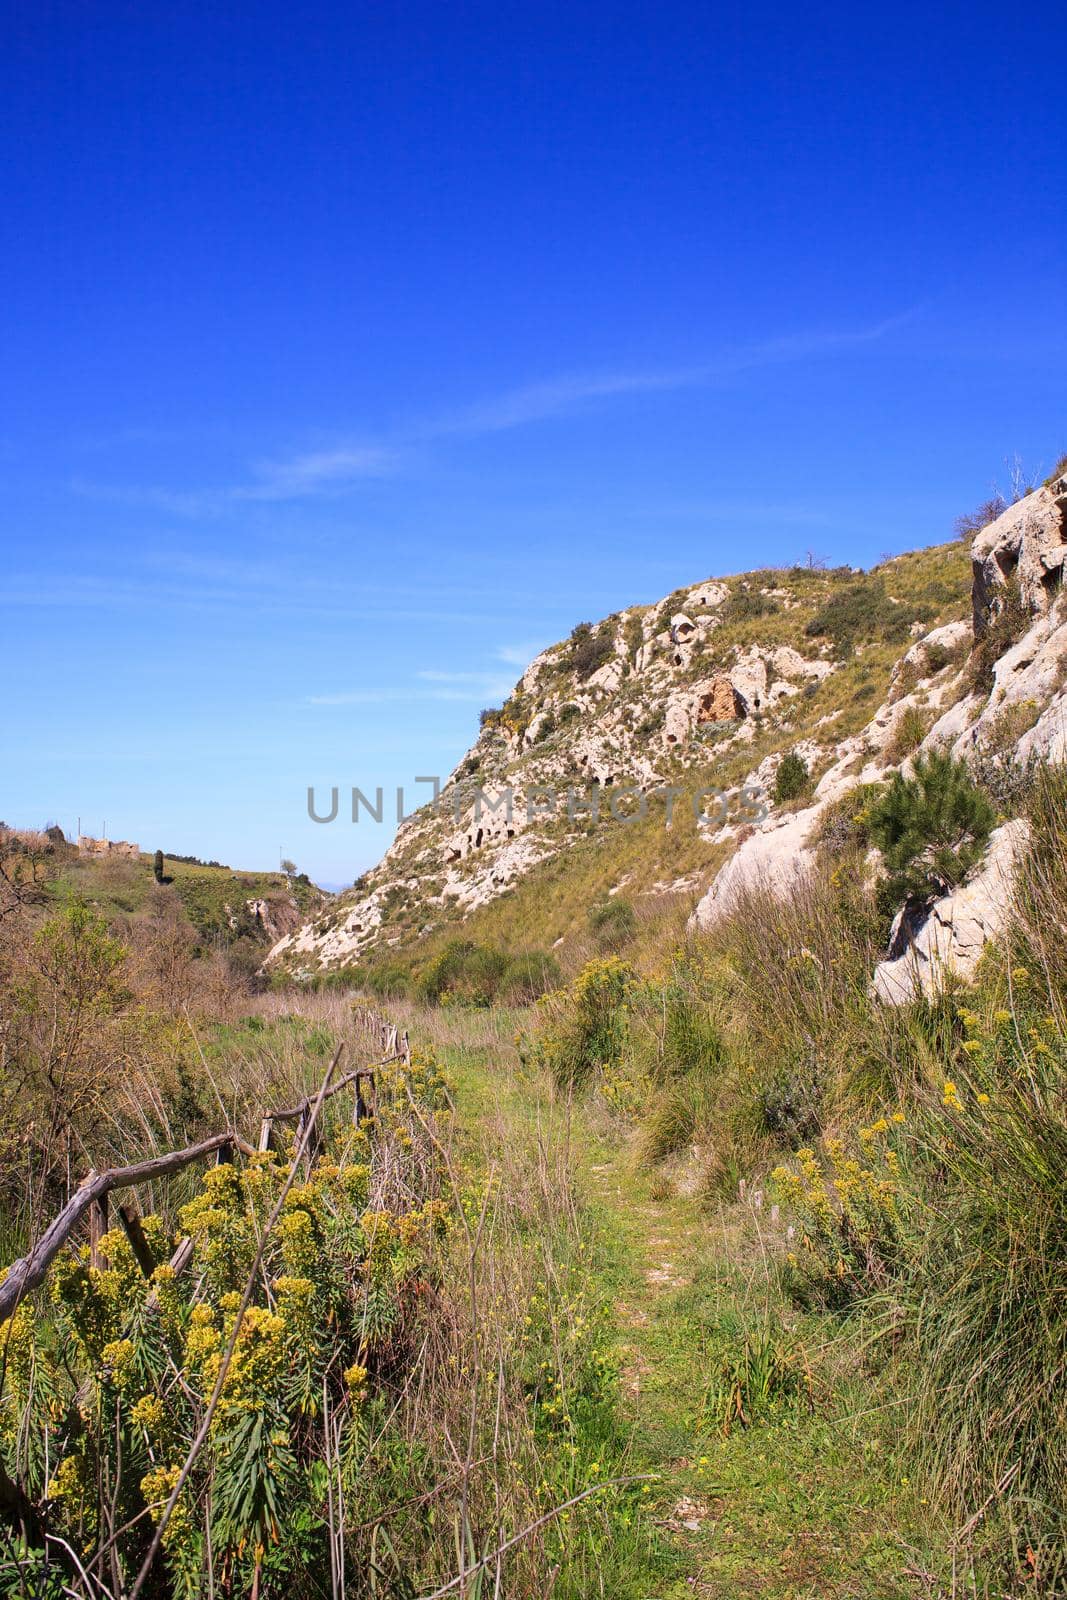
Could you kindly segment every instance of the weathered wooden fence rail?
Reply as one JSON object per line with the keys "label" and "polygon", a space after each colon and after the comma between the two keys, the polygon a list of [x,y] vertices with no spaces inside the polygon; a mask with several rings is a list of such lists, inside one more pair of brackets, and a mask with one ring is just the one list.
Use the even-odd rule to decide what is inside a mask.
{"label": "weathered wooden fence rail", "polygon": [[[230,1129],[183,1148],[167,1152],[137,1164],[90,1173],[25,1256],[12,1264],[0,1286],[0,1324],[10,1317],[20,1301],[42,1283],[53,1260],[88,1213],[93,1265],[100,1265],[99,1242],[109,1227],[109,1196],[114,1192],[132,1189],[168,1176],[215,1155],[216,1161],[231,1161],[236,1153],[255,1154],[257,1150]],[[258,1151],[270,1150],[275,1124],[296,1122],[299,1145],[316,1102],[320,1106],[348,1088],[354,1088],[353,1122],[358,1126],[377,1104],[377,1070],[397,1060],[410,1061],[408,1035],[366,1011],[356,1017],[367,1031],[379,1037],[384,1056],[371,1066],[358,1068],[329,1085],[324,1092],[306,1096],[293,1107],[267,1112],[261,1122]],[[157,1266],[136,1214],[119,1205],[115,1211],[146,1278]],[[178,1273],[192,1257],[192,1240],[182,1239],[169,1263]],[[329,1069],[331,1075],[345,1046],[340,1044]],[[318,1146],[307,1152],[312,1161]]]}

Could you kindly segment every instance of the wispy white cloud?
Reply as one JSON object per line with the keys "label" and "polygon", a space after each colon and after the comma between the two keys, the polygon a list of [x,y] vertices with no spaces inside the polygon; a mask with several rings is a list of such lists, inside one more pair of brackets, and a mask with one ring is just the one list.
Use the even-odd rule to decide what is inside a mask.
{"label": "wispy white cloud", "polygon": [[863,328],[848,330],[811,330],[742,347],[707,362],[676,368],[573,373],[509,389],[478,402],[411,422],[382,437],[343,437],[322,448],[252,464],[247,481],[211,489],[179,492],[157,487],[116,487],[75,480],[73,487],[77,493],[194,517],[216,515],[241,504],[284,502],[347,492],[360,482],[387,477],[400,471],[418,448],[443,440],[485,436],[571,415],[594,404],[642,394],[664,393],[725,382],[750,370],[829,355],[874,343],[905,324],[916,314],[913,309]]}
{"label": "wispy white cloud", "polygon": [[[472,688],[425,688],[417,686],[401,687],[384,686],[347,690],[308,696],[304,703],[309,706],[335,707],[397,703],[440,702],[475,704],[483,704],[487,698],[495,698],[491,690],[476,691]],[[495,699],[506,695],[511,685],[496,688]]]}
{"label": "wispy white cloud", "polygon": [[484,672],[452,671],[436,669],[425,669],[417,672],[416,676],[423,681],[456,684],[480,684],[500,682],[499,675]]}
{"label": "wispy white cloud", "polygon": [[426,702],[454,702],[483,704],[503,699],[511,692],[513,682],[493,671],[462,671],[428,668],[415,672],[416,683],[397,686],[370,686],[310,695],[305,704],[317,706],[342,706]]}
{"label": "wispy white cloud", "polygon": [[503,663],[525,669],[529,664],[551,641],[540,641],[535,643],[517,643],[500,646],[496,653],[498,659]]}
{"label": "wispy white cloud", "polygon": [[395,470],[400,459],[396,448],[382,444],[359,444],[299,455],[288,460],[262,463],[256,470],[259,482],[233,488],[230,493],[234,500],[263,501],[294,499],[335,486],[344,486],[358,479],[384,477]]}
{"label": "wispy white cloud", "polygon": [[414,436],[425,440],[458,436],[476,436],[509,430],[570,413],[590,402],[649,392],[674,390],[701,383],[704,369],[692,368],[664,371],[565,375],[555,379],[512,389],[497,396],[426,422]]}

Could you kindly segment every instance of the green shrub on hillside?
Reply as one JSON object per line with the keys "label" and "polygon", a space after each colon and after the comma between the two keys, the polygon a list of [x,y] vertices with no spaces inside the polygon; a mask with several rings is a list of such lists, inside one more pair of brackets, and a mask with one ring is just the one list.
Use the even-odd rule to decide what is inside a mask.
{"label": "green shrub on hillside", "polygon": [[945,754],[933,752],[916,760],[912,779],[896,772],[887,790],[870,811],[870,837],[882,852],[888,874],[883,903],[928,899],[956,888],[982,855],[997,816],[989,797],[977,786],[967,766]]}
{"label": "green shrub on hillside", "polygon": [[636,920],[632,903],[619,895],[600,902],[590,907],[587,916],[589,928],[600,948],[606,950],[617,950],[632,939],[636,930]]}
{"label": "green shrub on hillside", "polygon": [[558,987],[562,979],[559,965],[552,953],[542,950],[532,950],[509,956],[498,994],[498,1000],[515,1006],[530,1004]]}
{"label": "green shrub on hillside", "polygon": [[738,588],[731,593],[719,608],[719,615],[724,626],[737,623],[745,623],[778,614],[781,608],[776,600],[758,590],[743,588]]}
{"label": "green shrub on hillside", "polygon": [[728,1082],[729,1056],[713,992],[680,961],[666,982],[634,987],[631,997],[630,1014],[631,1077],[640,1089],[644,1113],[639,1144],[641,1158],[654,1163],[677,1153],[716,1120]]}
{"label": "green shrub on hillside", "polygon": [[886,747],[885,754],[887,760],[892,763],[899,763],[916,750],[925,736],[927,729],[927,719],[917,705],[908,705],[902,712],[894,725],[891,737]]}
{"label": "green shrub on hillside", "polygon": [[565,669],[573,672],[580,681],[584,681],[614,656],[614,644],[611,629],[602,625],[599,629],[594,631],[593,625],[587,622],[581,622],[573,629],[564,660]]}
{"label": "green shrub on hillside", "polygon": [[866,851],[871,845],[871,814],[874,803],[885,792],[882,784],[857,784],[825,808],[810,841],[830,855],[840,855],[852,850]]}
{"label": "green shrub on hillside", "polygon": [[851,654],[857,643],[876,640],[882,643],[901,644],[908,636],[911,624],[929,614],[919,608],[897,603],[889,594],[881,575],[866,575],[830,597],[807,625],[805,632],[810,638],[829,637],[838,657],[843,658]]}
{"label": "green shrub on hillside", "polygon": [[775,773],[774,792],[775,801],[780,804],[798,798],[806,792],[810,786],[810,774],[806,763],[794,750],[783,755]]}
{"label": "green shrub on hillside", "polygon": [[968,667],[968,686],[973,693],[988,694],[994,685],[994,669],[1001,656],[1022,638],[1033,620],[1024,602],[1016,578],[1007,579],[996,600],[996,608],[981,630],[977,632]]}
{"label": "green shrub on hillside", "polygon": [[414,986],[417,998],[428,1004],[456,1004],[484,1008],[496,1003],[517,1004],[529,1003],[559,984],[559,964],[547,952],[533,951],[512,955],[497,947],[457,937],[448,940],[423,969]]}
{"label": "green shrub on hillside", "polygon": [[780,1165],[772,1174],[774,1189],[797,1229],[799,1249],[789,1252],[786,1264],[786,1285],[799,1303],[841,1308],[883,1286],[900,1273],[906,1259],[906,1247],[899,1209],[899,1127],[905,1119],[899,1112],[859,1129],[856,1138],[824,1137],[817,1151],[809,1146],[798,1151],[794,1165]]}

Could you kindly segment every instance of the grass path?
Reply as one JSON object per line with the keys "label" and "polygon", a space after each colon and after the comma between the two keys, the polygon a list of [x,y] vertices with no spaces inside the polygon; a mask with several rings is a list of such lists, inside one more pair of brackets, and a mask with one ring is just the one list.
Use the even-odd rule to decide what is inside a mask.
{"label": "grass path", "polygon": [[[781,1300],[761,1242],[759,1214],[744,1206],[713,1207],[672,1191],[636,1166],[626,1138],[582,1105],[564,1119],[501,1058],[502,1029],[493,1041],[453,1048],[441,1040],[458,1082],[460,1117],[509,1140],[530,1138],[536,1125],[570,1141],[579,1190],[593,1218],[598,1247],[590,1269],[614,1310],[620,1371],[620,1402],[634,1470],[653,1473],[648,1505],[656,1531],[642,1600],[674,1600],[694,1595],[726,1600],[756,1595],[782,1600],[812,1597],[895,1600],[930,1592],[916,1576],[932,1559],[917,1531],[924,1514],[892,1458],[887,1429],[858,1355],[828,1317],[799,1316]],[[768,1405],[751,1426],[735,1425],[723,1436],[723,1365],[736,1367],[748,1336],[758,1348],[780,1348],[799,1394]]]}

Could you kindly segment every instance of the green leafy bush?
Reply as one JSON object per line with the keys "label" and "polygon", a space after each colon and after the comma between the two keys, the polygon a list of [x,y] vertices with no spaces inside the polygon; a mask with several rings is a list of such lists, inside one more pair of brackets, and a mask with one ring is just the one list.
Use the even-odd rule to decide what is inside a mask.
{"label": "green leafy bush", "polygon": [[921,619],[919,609],[896,603],[889,594],[882,576],[867,575],[830,596],[808,624],[805,631],[809,637],[829,637],[839,658],[843,658],[852,653],[857,643],[876,639],[884,643],[901,643],[907,638],[912,622]]}
{"label": "green leafy bush", "polygon": [[559,1087],[581,1089],[598,1071],[618,1065],[625,1045],[625,1006],[634,975],[632,967],[613,956],[589,962],[570,986],[546,995],[539,1003],[538,1027],[534,1042],[534,1058],[549,1071]]}
{"label": "green leafy bush", "polygon": [[600,902],[590,907],[587,916],[589,928],[601,950],[615,950],[621,948],[633,938],[636,931],[636,919],[632,903],[619,895]]}
{"label": "green leafy bush", "polygon": [[806,763],[794,750],[785,754],[779,764],[775,774],[774,795],[775,801],[780,804],[796,799],[805,793],[810,787],[810,774]]}
{"label": "green leafy bush", "polygon": [[[450,1210],[438,1197],[434,1148],[412,1103],[428,1118],[442,1101],[443,1085],[432,1058],[413,1057],[410,1066],[379,1073],[374,1137],[396,1163],[398,1198],[391,1210],[372,1192],[371,1149],[367,1130],[343,1130],[336,1149],[290,1189],[275,1227],[264,1233],[289,1177],[288,1164],[273,1152],[211,1167],[180,1212],[181,1234],[190,1240],[192,1264],[182,1277],[168,1263],[176,1238],[159,1215],[142,1219],[143,1237],[155,1266],[149,1277],[119,1227],[101,1237],[96,1261],[87,1246],[56,1260],[46,1315],[32,1298],[22,1302],[2,1330],[5,1357],[0,1382],[0,1450],[5,1468],[46,1504],[53,1545],[83,1550],[114,1546],[117,1572],[135,1575],[186,1462],[188,1475],[163,1534],[161,1563],[148,1592],[194,1599],[221,1580],[230,1595],[290,1592],[297,1575],[329,1568],[332,1528],[325,1489],[333,1472],[339,1494],[363,1504],[377,1438],[394,1426],[393,1374],[406,1352],[406,1326],[417,1319]],[[350,1561],[362,1565],[367,1555],[350,1532]],[[28,1572],[22,1592],[39,1592]]]}
{"label": "green leafy bush", "polygon": [[440,1005],[462,1005],[484,1008],[496,1003],[524,1004],[532,1001],[559,983],[559,965],[550,954],[538,950],[512,955],[498,947],[457,937],[449,940],[430,960],[419,976],[415,985],[416,997],[426,1003]]}
{"label": "green leafy bush", "polygon": [[581,622],[573,629],[564,660],[565,668],[573,673],[580,681],[584,681],[614,656],[614,646],[611,630],[603,626],[595,632],[591,623]]}
{"label": "green leafy bush", "polygon": [[874,803],[885,792],[882,784],[858,784],[827,806],[820,819],[811,842],[830,855],[840,855],[852,850],[867,850],[871,843],[871,814]]}
{"label": "green leafy bush", "polygon": [[529,1004],[558,987],[562,976],[558,962],[549,952],[542,950],[531,950],[510,956],[497,993],[498,1001],[514,1005]]}
{"label": "green leafy bush", "polygon": [[907,1254],[898,1201],[901,1165],[897,1149],[901,1112],[859,1129],[855,1140],[825,1137],[818,1152],[809,1146],[797,1152],[795,1164],[776,1167],[771,1177],[778,1197],[794,1221],[799,1247],[788,1254],[786,1264],[787,1287],[800,1304],[842,1307],[882,1286],[901,1271]]}
{"label": "green leafy bush", "polygon": [[719,609],[719,614],[724,625],[749,622],[778,614],[781,609],[777,601],[758,590],[739,588],[731,593]]}

